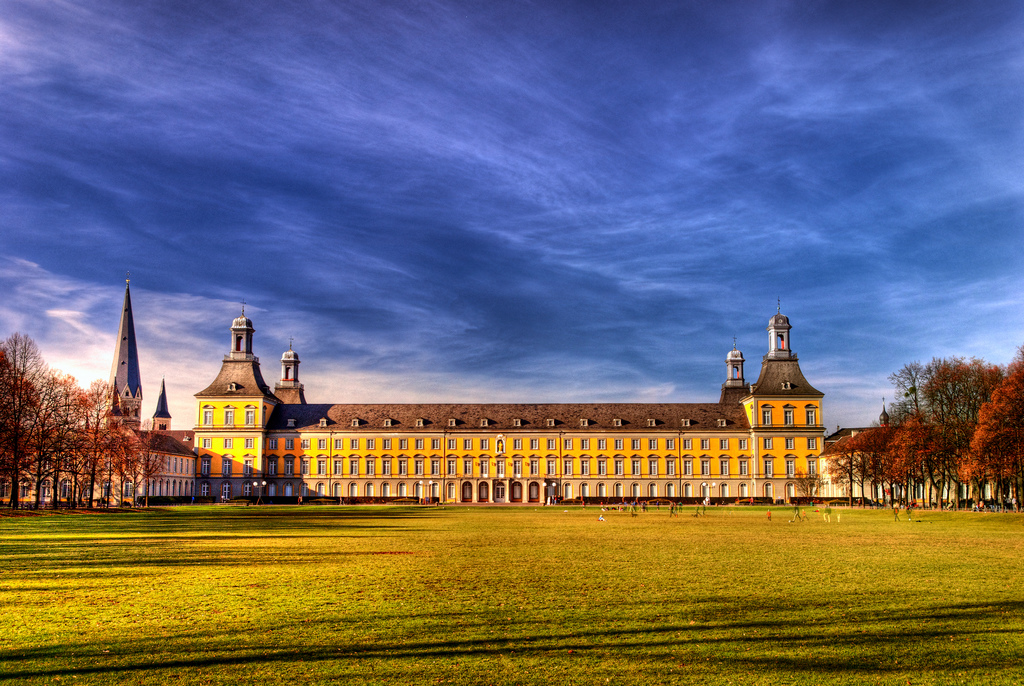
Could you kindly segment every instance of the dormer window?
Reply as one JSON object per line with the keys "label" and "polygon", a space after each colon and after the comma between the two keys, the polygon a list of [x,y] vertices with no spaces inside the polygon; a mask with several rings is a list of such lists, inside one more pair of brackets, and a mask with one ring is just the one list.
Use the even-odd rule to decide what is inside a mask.
{"label": "dormer window", "polygon": [[512,420],[513,426],[514,427],[521,427],[522,425],[522,420],[519,418],[515,418]]}
{"label": "dormer window", "polygon": [[425,427],[424,426],[424,419],[422,418],[417,418],[415,422],[415,426],[419,428]]}
{"label": "dormer window", "polygon": [[355,428],[359,427],[361,422],[358,418],[354,418],[351,422],[351,426]]}
{"label": "dormer window", "polygon": [[647,426],[650,427],[655,427],[657,424],[656,420],[654,419],[649,418],[647,421]]}
{"label": "dormer window", "polygon": [[230,382],[228,385],[228,390],[231,391],[238,391],[238,384],[235,382]]}
{"label": "dormer window", "polygon": [[450,418],[448,422],[448,426],[451,427],[456,427],[457,424],[457,420],[453,418]]}
{"label": "dormer window", "polygon": [[548,427],[555,427],[556,423],[555,419],[548,418],[550,419],[547,419],[546,423]]}
{"label": "dormer window", "polygon": [[690,427],[692,423],[692,420],[688,418],[685,418],[681,420],[681,426],[686,427]]}
{"label": "dormer window", "polygon": [[792,385],[790,381],[783,381],[781,385],[783,390],[792,390]]}
{"label": "dormer window", "polygon": [[721,419],[721,418],[717,420],[717,423],[718,427],[723,428],[727,426],[727,420],[725,419]]}
{"label": "dormer window", "polygon": [[480,421],[480,426],[483,427],[488,427],[489,425],[489,420],[486,418],[482,418]]}
{"label": "dormer window", "polygon": [[390,418],[388,418],[384,420],[384,426],[387,427],[392,427],[394,421]]}
{"label": "dormer window", "polygon": [[296,420],[294,418],[291,418],[287,419],[287,427],[290,428],[295,428],[296,424]]}
{"label": "dormer window", "polygon": [[613,426],[616,427],[621,427],[622,425],[622,419],[618,418],[614,418],[613,421]]}
{"label": "dormer window", "polygon": [[583,419],[580,419],[580,426],[583,427],[587,427],[589,424],[589,420],[585,418],[581,418]]}
{"label": "dormer window", "polygon": [[327,426],[327,419],[325,418],[321,418],[319,424],[320,428],[326,428]]}

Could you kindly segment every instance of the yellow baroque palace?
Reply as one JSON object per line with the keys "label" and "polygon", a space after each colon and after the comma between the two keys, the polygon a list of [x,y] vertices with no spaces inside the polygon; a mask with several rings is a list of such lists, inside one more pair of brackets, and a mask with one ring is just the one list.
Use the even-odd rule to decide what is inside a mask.
{"label": "yellow baroque palace", "polygon": [[716,403],[472,404],[312,404],[305,401],[297,353],[289,348],[281,358],[281,377],[272,390],[264,380],[253,347],[253,324],[244,314],[231,324],[231,347],[214,382],[197,394],[195,444],[198,455],[197,494],[225,499],[245,495],[286,503],[291,498],[328,497],[359,501],[410,498],[432,502],[528,504],[576,499],[611,503],[641,499],[789,500],[800,494],[800,480],[818,474],[824,429],[821,392],[812,387],[801,372],[796,354],[791,349],[789,319],[779,312],[768,321],[769,345],[756,383],[748,384],[744,378],[742,353],[734,348],[726,357],[727,376]]}

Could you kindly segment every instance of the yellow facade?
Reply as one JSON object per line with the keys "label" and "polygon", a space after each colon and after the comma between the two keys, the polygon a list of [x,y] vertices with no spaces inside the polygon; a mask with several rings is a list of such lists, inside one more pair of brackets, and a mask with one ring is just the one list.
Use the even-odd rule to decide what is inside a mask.
{"label": "yellow facade", "polygon": [[612,404],[306,405],[298,379],[298,356],[290,349],[282,360],[282,380],[273,394],[262,380],[257,361],[251,354],[251,323],[243,317],[233,323],[233,348],[217,381],[197,396],[196,443],[199,453],[199,494],[221,497],[258,496],[271,500],[323,497],[362,501],[405,499],[475,503],[532,503],[583,498],[595,503],[659,499],[686,500],[789,499],[798,495],[797,478],[817,471],[823,433],[821,394],[805,382],[793,353],[772,350],[766,357],[759,382],[749,385],[742,379],[742,354],[730,352],[730,375],[718,403]]}

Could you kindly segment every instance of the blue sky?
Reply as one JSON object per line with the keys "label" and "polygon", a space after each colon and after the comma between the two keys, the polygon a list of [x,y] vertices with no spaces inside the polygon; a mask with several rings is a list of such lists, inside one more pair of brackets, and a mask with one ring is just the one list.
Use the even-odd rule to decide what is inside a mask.
{"label": "blue sky", "polygon": [[192,425],[193,395],[211,380],[228,345],[228,325],[245,299],[268,381],[291,337],[302,359],[301,376],[311,401],[704,401],[716,399],[735,335],[752,381],[768,344],[765,327],[780,298],[805,375],[826,395],[826,423],[861,426],[877,416],[889,373],[910,361],[960,354],[1006,363],[1024,339],[1021,274],[1024,203],[1024,8],[1014,2],[360,2],[64,2],[0,0],[0,334],[22,331],[37,339],[50,363],[88,381],[108,375],[125,272],[130,269],[148,414],[165,375],[177,427]]}

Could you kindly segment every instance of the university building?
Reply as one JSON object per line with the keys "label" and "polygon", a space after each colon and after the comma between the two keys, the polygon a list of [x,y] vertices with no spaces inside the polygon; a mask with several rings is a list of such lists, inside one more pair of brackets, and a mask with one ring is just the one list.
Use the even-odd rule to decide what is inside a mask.
{"label": "university building", "polygon": [[788,500],[799,495],[800,478],[818,474],[824,429],[821,393],[806,380],[791,346],[789,318],[778,312],[768,323],[768,347],[755,383],[745,381],[743,354],[734,347],[726,356],[726,375],[717,403],[439,404],[308,404],[299,377],[300,356],[291,348],[281,357],[279,379],[272,387],[265,381],[253,347],[254,324],[243,313],[230,326],[230,346],[216,379],[198,394],[194,442],[198,453],[195,494],[224,500],[239,496],[271,498],[416,499],[457,503],[542,503],[555,499],[618,502],[636,499],[687,498]]}

